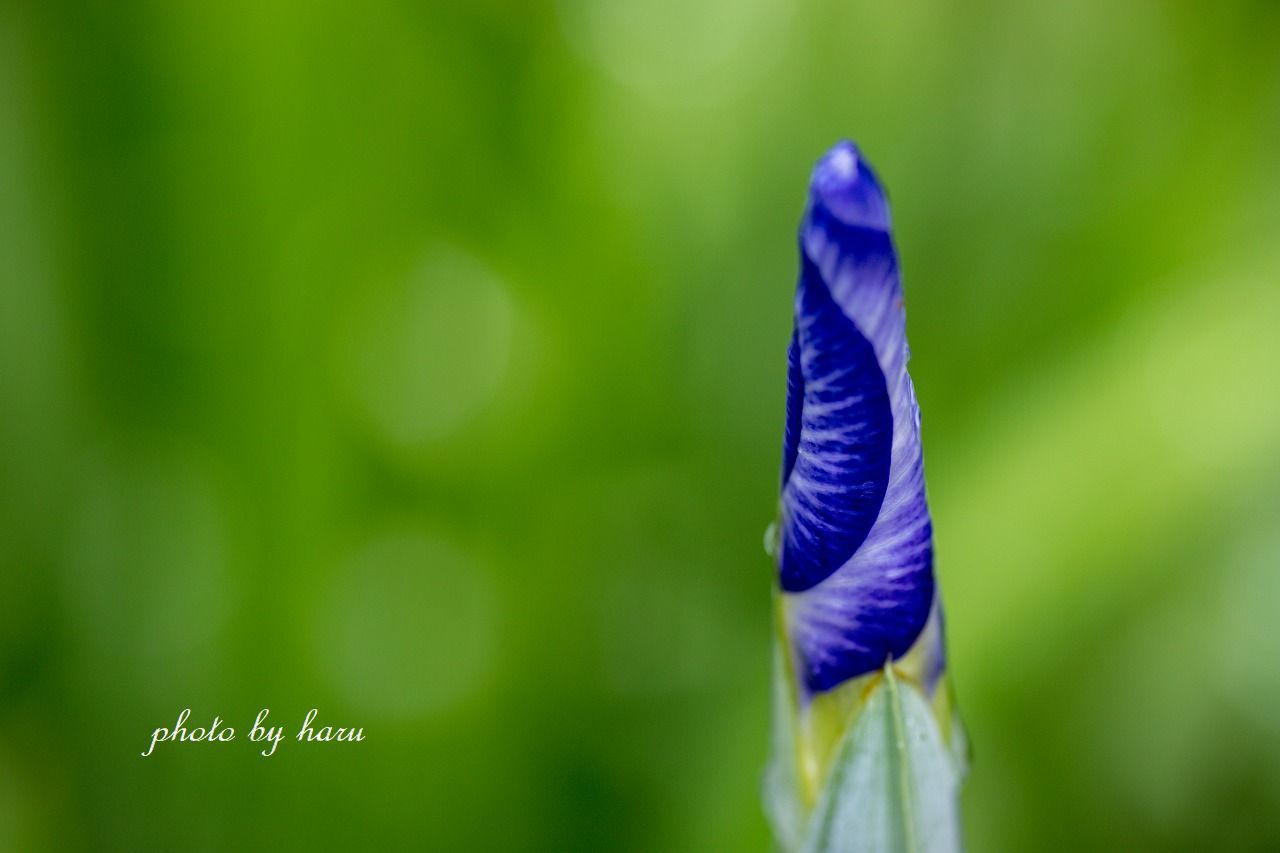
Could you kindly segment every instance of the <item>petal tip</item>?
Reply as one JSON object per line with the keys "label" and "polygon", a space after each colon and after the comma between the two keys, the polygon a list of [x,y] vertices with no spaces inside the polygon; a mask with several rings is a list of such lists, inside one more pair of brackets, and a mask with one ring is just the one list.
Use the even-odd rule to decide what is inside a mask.
{"label": "petal tip", "polygon": [[824,207],[837,219],[848,225],[888,231],[891,225],[887,201],[878,180],[854,143],[848,140],[841,140],[824,154],[814,168],[811,179],[811,195],[814,201]]}

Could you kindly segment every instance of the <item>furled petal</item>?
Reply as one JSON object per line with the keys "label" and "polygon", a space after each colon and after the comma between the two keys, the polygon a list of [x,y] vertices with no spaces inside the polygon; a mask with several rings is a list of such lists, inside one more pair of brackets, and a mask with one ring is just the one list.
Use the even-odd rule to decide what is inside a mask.
{"label": "furled petal", "polygon": [[800,381],[789,385],[788,425],[799,423],[798,435],[793,427],[784,451],[783,520],[780,578],[782,589],[793,593],[809,589],[837,571],[865,540],[880,510],[889,479],[893,418],[885,380],[871,344],[837,305],[814,264],[806,259],[798,288],[790,373]]}
{"label": "furled petal", "polygon": [[802,269],[797,290],[795,329],[789,355],[788,406],[784,451],[779,574],[798,674],[809,691],[823,691],[904,655],[922,631],[933,603],[931,523],[925,499],[917,406],[907,367],[905,320],[896,256],[890,236],[888,204],[877,180],[851,143],[841,142],[818,163],[812,178],[808,208],[800,232]]}

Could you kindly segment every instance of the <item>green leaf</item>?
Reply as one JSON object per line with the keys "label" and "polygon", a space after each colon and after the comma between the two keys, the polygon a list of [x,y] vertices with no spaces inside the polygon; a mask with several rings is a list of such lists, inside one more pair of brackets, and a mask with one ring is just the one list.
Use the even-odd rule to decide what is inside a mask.
{"label": "green leaf", "polygon": [[954,853],[962,849],[958,804],[960,770],[951,750],[945,745],[936,720],[921,692],[913,684],[899,680],[888,664],[879,683],[874,686],[858,718],[840,746],[810,822],[803,850],[807,853]]}
{"label": "green leaf", "polygon": [[796,749],[796,736],[797,720],[795,691],[791,688],[792,678],[783,655],[781,644],[775,641],[773,651],[773,662],[770,759],[764,777],[764,801],[765,809],[776,838],[782,849],[791,853],[800,849],[805,828],[806,813],[801,794]]}

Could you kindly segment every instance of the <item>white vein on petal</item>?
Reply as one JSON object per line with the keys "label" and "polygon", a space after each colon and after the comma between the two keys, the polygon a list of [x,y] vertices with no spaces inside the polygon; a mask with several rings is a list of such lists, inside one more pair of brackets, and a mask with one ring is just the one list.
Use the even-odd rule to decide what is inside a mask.
{"label": "white vein on petal", "polygon": [[[924,498],[919,417],[913,386],[906,369],[909,353],[901,288],[891,256],[873,260],[842,258],[839,245],[820,225],[809,225],[803,238],[803,249],[819,271],[835,302],[872,346],[886,381],[893,421],[889,482],[879,513],[861,547],[834,573],[808,590],[790,594],[790,620],[794,640],[812,665],[837,662],[841,651],[869,652],[868,647],[853,640],[863,620],[876,610],[887,611],[899,605],[894,589],[908,595],[918,582],[918,572],[930,554],[929,515]],[[803,437],[821,440],[842,437],[844,430],[824,430],[820,439],[814,432]]]}

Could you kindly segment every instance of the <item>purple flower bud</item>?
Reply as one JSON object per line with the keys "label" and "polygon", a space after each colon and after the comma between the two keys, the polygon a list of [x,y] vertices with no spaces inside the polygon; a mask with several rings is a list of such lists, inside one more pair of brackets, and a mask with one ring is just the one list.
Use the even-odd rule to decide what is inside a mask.
{"label": "purple flower bud", "polygon": [[918,408],[909,374],[903,299],[887,201],[879,181],[851,142],[843,141],[830,150],[815,166],[800,234],[801,268],[795,303],[795,324],[790,346],[778,562],[787,632],[798,678],[810,694],[823,691],[905,655],[923,631],[934,604],[931,523],[925,496]]}

